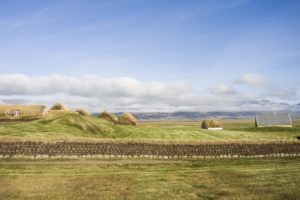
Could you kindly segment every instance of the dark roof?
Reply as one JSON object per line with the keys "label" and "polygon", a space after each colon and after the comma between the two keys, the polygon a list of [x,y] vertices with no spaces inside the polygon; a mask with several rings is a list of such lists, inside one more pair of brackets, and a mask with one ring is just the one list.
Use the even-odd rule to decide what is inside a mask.
{"label": "dark roof", "polygon": [[286,113],[285,114],[281,114],[263,115],[256,115],[256,122],[257,126],[290,126],[292,125],[292,121],[290,115],[291,114]]}

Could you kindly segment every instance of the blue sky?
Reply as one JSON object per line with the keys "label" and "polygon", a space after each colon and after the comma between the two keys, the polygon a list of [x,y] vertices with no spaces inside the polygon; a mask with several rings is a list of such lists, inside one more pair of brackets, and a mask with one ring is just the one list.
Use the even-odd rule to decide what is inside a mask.
{"label": "blue sky", "polygon": [[[17,99],[21,99],[29,103],[43,103],[50,104],[60,100],[72,107],[81,106],[90,109],[101,109],[143,111],[206,110],[212,110],[212,105],[216,110],[282,109],[276,103],[287,103],[291,105],[300,102],[299,98],[300,50],[300,2],[296,0],[292,1],[270,0],[228,0],[224,1],[200,0],[124,0],[114,1],[88,0],[53,0],[49,1],[27,0],[0,0],[0,96],[4,103]],[[269,100],[275,103],[268,107],[253,101]],[[86,85],[85,91],[80,91],[82,83]],[[52,86],[61,82],[62,88]]]}

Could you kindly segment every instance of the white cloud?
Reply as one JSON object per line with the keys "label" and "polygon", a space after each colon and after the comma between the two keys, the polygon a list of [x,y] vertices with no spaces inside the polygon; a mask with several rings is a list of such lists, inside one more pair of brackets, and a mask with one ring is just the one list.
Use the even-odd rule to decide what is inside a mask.
{"label": "white cloud", "polygon": [[146,83],[138,81],[135,79],[127,77],[111,78],[110,79],[93,76],[72,77],[56,75],[48,76],[33,77],[17,74],[11,75],[0,75],[0,93],[3,95],[38,95],[61,94],[66,94],[74,96],[89,97],[133,97],[154,97],[163,96],[182,95],[190,91],[186,83],[179,82],[174,84],[166,84],[159,82],[150,82]]}
{"label": "white cloud", "polygon": [[214,94],[218,95],[219,94],[230,95],[235,94],[238,92],[233,88],[232,87],[225,85],[218,85],[216,86],[212,88],[211,87],[211,92]]}
{"label": "white cloud", "polygon": [[255,85],[261,85],[267,82],[267,78],[265,76],[258,74],[254,74],[249,73],[245,74],[239,79],[234,83],[238,84]]}
{"label": "white cloud", "polygon": [[[116,111],[156,111],[160,112],[181,111],[208,111],[225,110],[230,111],[253,110],[253,109],[262,110],[276,107],[276,103],[268,105],[252,102],[273,97],[274,93],[270,94],[271,90],[267,88],[264,96],[261,95],[263,91],[250,90],[246,88],[240,88],[234,84],[229,86],[225,85],[220,85],[198,93],[185,82],[166,83],[164,82],[144,82],[128,77],[104,78],[97,76],[92,76],[88,75],[79,77],[74,77],[57,75],[32,77],[19,74],[12,74],[10,75],[0,75],[0,101],[3,103],[13,103],[46,104],[50,106],[54,103],[58,102],[62,102],[72,109],[82,107],[94,112],[99,112],[103,110]],[[279,93],[276,102],[281,102],[285,98],[284,93]]]}
{"label": "white cloud", "polygon": [[11,97],[11,99],[24,99],[29,102],[34,103],[40,103],[51,104],[60,101],[67,104],[72,107],[81,106],[85,106],[91,109],[98,109],[103,108],[112,109],[121,108],[126,109],[131,107],[136,108],[139,106],[146,109],[151,108],[159,103],[165,106],[175,104],[171,107],[177,106],[183,101],[179,99],[185,98],[191,94],[191,88],[184,82],[167,83],[159,82],[142,82],[130,77],[102,78],[102,77],[88,75],[79,77],[73,77],[57,75],[31,77],[20,74],[13,74],[9,75],[0,75],[0,97],[8,102],[13,103],[6,97]]}

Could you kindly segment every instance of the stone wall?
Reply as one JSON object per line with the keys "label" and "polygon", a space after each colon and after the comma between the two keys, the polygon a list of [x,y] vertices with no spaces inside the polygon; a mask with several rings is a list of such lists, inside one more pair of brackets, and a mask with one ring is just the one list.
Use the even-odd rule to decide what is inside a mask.
{"label": "stone wall", "polygon": [[118,156],[133,157],[150,157],[167,158],[190,157],[208,158],[211,157],[243,157],[266,156],[300,156],[300,142],[279,142],[257,143],[190,143],[171,143],[139,142],[116,142],[112,141],[90,142],[54,142],[20,141],[8,142],[0,141],[0,157],[114,157]]}

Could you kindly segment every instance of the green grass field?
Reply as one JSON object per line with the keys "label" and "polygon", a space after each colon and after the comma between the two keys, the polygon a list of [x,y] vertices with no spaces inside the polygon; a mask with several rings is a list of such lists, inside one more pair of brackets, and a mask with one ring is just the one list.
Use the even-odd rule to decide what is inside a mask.
{"label": "green grass field", "polygon": [[[265,200],[272,199],[297,199],[300,195],[300,158],[250,158],[246,159],[234,158],[223,159],[175,160],[131,159],[120,160],[116,159],[105,160],[93,159],[35,159],[31,160],[21,159],[0,159],[0,199],[73,199],[209,199],[261,199]],[[203,142],[210,141],[259,141],[282,140],[296,140],[295,136],[300,136],[300,121],[295,121],[294,128],[270,128],[256,129],[251,121],[239,120],[223,122],[224,131],[210,131],[200,129],[201,121],[175,121],[141,122],[136,126],[127,126],[115,125],[97,118],[73,114],[59,116],[27,122],[0,122],[0,140],[100,140],[104,139],[127,140],[166,141],[199,141]]]}
{"label": "green grass field", "polygon": [[251,141],[280,140],[295,140],[295,136],[300,136],[300,122],[296,121],[294,128],[262,128],[258,129],[254,127],[253,121],[246,121],[238,120],[224,121],[224,131],[211,131],[200,129],[201,121],[174,121],[152,122],[140,122],[137,126],[115,125],[97,118],[73,114],[67,115],[54,117],[27,122],[0,122],[0,139],[22,139],[61,140],[84,139],[88,140],[101,139],[134,140],[187,141],[233,141],[242,140]]}
{"label": "green grass field", "polygon": [[290,200],[300,198],[300,158],[253,158],[251,159],[219,159],[197,160],[145,160],[141,159],[125,160],[29,160],[0,160],[0,199],[35,199],[39,200],[46,199],[140,199],[241,199],[245,200],[250,199],[274,200],[278,199]]}

